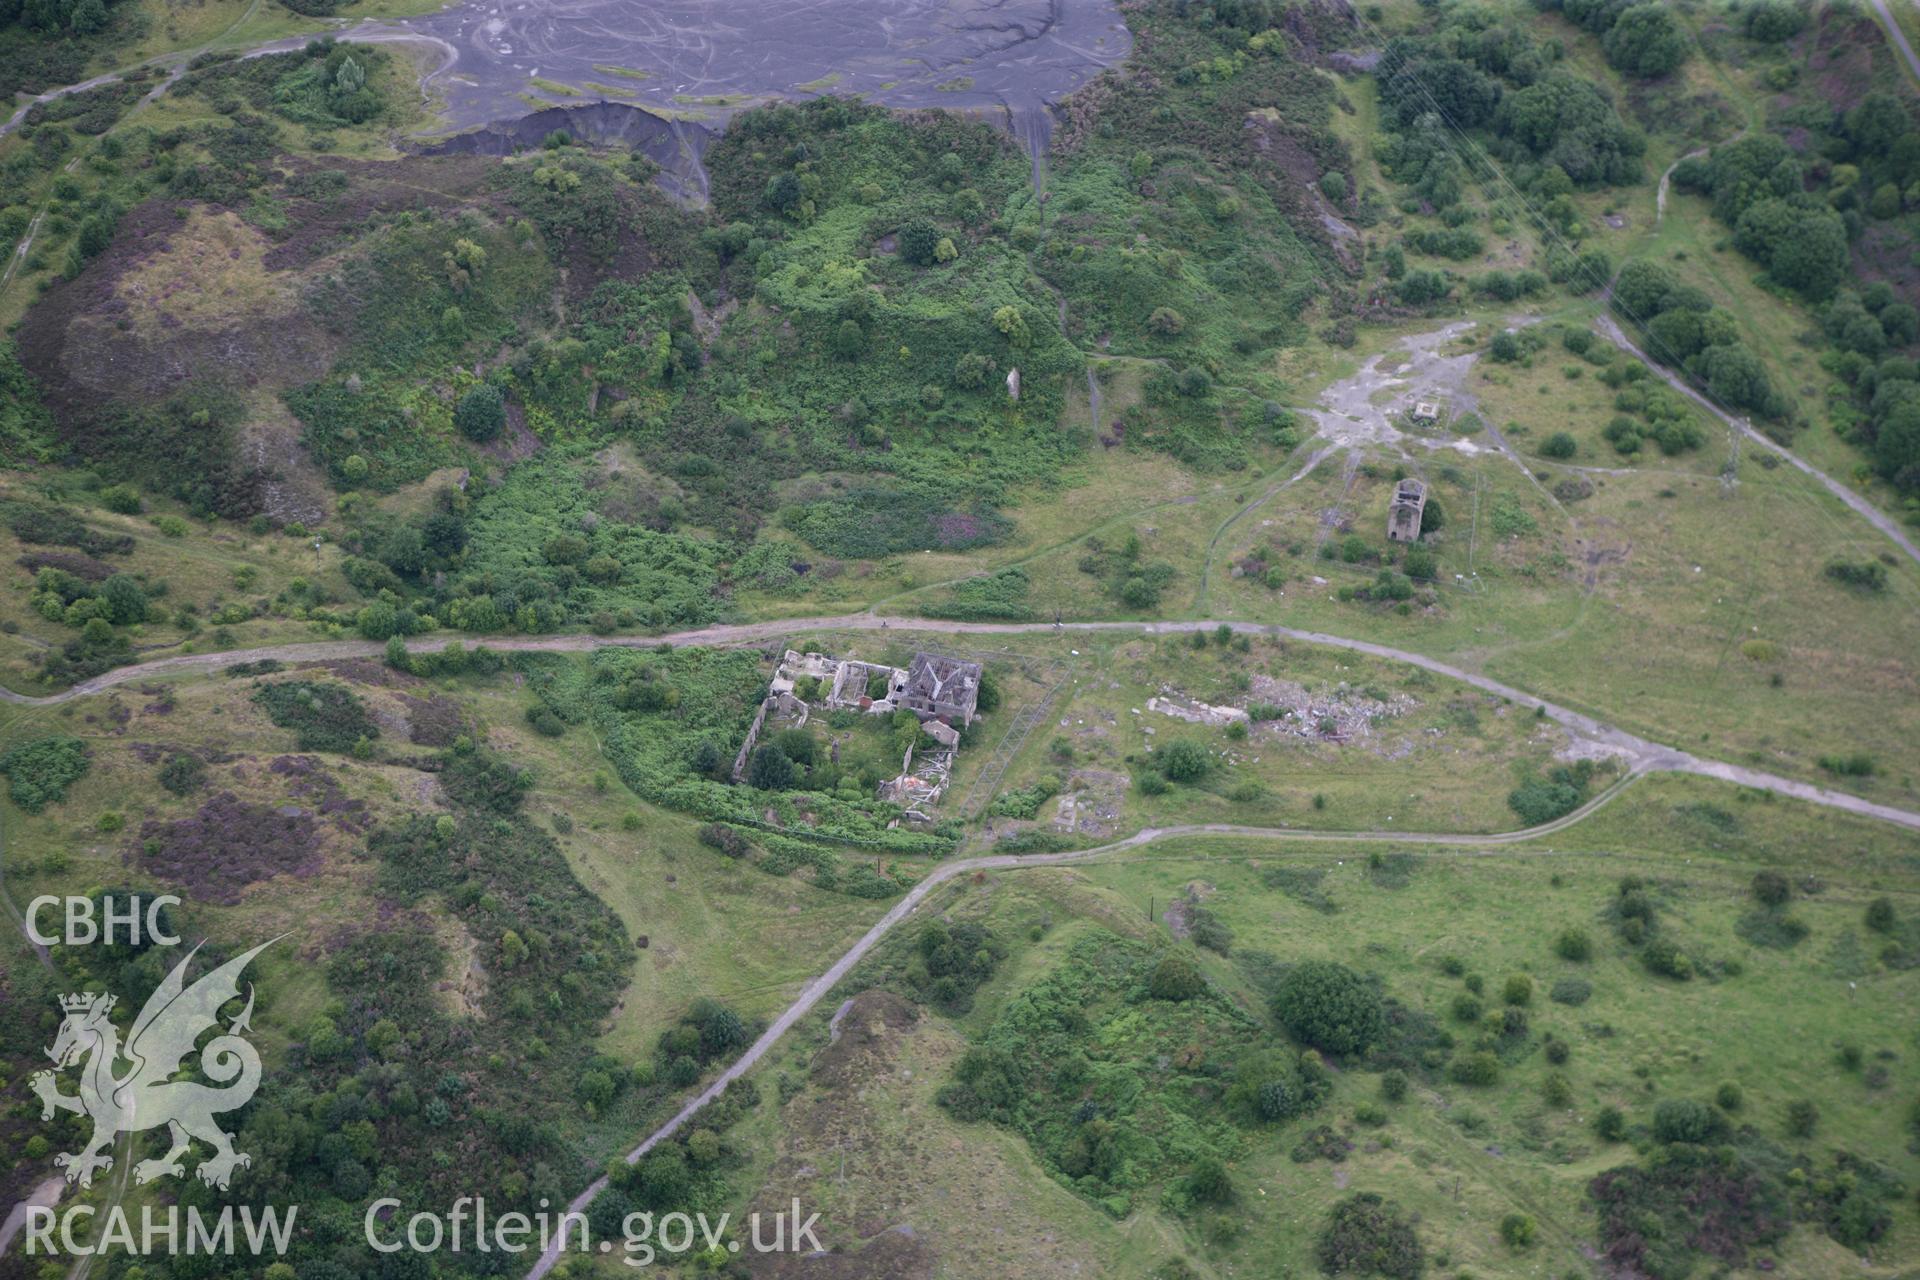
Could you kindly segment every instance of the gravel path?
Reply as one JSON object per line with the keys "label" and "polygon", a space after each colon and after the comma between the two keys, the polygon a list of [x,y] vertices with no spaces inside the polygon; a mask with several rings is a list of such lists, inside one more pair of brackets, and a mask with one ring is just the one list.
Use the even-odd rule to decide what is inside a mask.
{"label": "gravel path", "polygon": [[[492,638],[485,643],[502,651],[577,652],[612,646],[634,647],[750,644],[812,631],[897,629],[903,632],[978,635],[1058,633],[1176,635],[1227,627],[1235,634],[1276,637],[1337,648],[1419,667],[1542,712],[1581,739],[1624,758],[1632,770],[1688,773],[1724,780],[1920,830],[1920,814],[1744,766],[1704,759],[1682,749],[1653,741],[1482,675],[1425,655],[1367,641],[1273,624],[1202,620],[1157,622],[982,623],[851,614],[714,626],[655,636],[605,637],[586,635]],[[29,706],[52,706],[123,684],[168,675],[199,674],[269,658],[291,663],[381,656],[384,645],[358,640],[281,645],[203,655],[180,655],[116,669],[49,696],[35,697],[0,688],[0,702]],[[409,641],[409,651],[429,653],[445,645],[444,638]]]}

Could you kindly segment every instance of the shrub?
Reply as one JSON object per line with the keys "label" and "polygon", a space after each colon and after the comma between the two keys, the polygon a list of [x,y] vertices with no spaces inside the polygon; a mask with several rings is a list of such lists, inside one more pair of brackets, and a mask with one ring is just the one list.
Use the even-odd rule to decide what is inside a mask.
{"label": "shrub", "polygon": [[1467,1024],[1477,1023],[1485,1012],[1482,1002],[1471,994],[1461,993],[1454,998],[1451,1008],[1452,1015],[1457,1021]]}
{"label": "shrub", "polygon": [[185,754],[175,754],[167,759],[158,772],[157,779],[161,786],[174,795],[185,796],[199,789],[204,783],[206,771],[205,763],[196,756]]}
{"label": "shrub", "polygon": [[1357,1193],[1335,1203],[1316,1243],[1316,1256],[1322,1270],[1329,1275],[1348,1273],[1386,1277],[1390,1280],[1419,1280],[1425,1267],[1425,1255],[1412,1222],[1395,1204],[1374,1193]]}
{"label": "shrub", "polygon": [[1725,1123],[1721,1116],[1706,1104],[1693,1099],[1663,1099],[1656,1105],[1653,1120],[1653,1133],[1657,1141],[1664,1143],[1689,1143],[1703,1146],[1718,1141],[1725,1133]]}
{"label": "shrub", "polygon": [[1603,1141],[1618,1142],[1625,1139],[1627,1131],[1626,1119],[1624,1114],[1618,1106],[1606,1105],[1596,1114],[1593,1127],[1595,1132]]}
{"label": "shrub", "polygon": [[1551,459],[1562,460],[1573,458],[1577,452],[1577,443],[1574,437],[1569,433],[1563,431],[1550,434],[1540,445],[1540,454]]}
{"label": "shrub", "polygon": [[1553,989],[1548,994],[1548,999],[1555,1004],[1567,1004],[1567,1006],[1581,1006],[1594,996],[1594,984],[1578,979],[1562,979],[1553,984]]}
{"label": "shrub", "polygon": [[709,823],[698,829],[697,838],[703,844],[716,849],[731,858],[740,859],[748,852],[749,846],[745,837],[735,828],[722,823]]}
{"label": "shrub", "polygon": [[1504,1002],[1511,1006],[1524,1006],[1530,1004],[1533,995],[1534,985],[1531,979],[1525,975],[1513,975],[1506,981],[1503,991]]}
{"label": "shrub", "polygon": [[143,503],[138,491],[128,485],[120,484],[101,490],[99,497],[102,505],[112,512],[129,515],[138,514],[142,509]]}
{"label": "shrub", "polygon": [[1800,1099],[1790,1103],[1787,1112],[1787,1130],[1790,1136],[1801,1139],[1808,1139],[1813,1136],[1819,1119],[1819,1109],[1813,1101],[1806,1099]]}
{"label": "shrub", "polygon": [[1752,895],[1761,903],[1769,907],[1782,907],[1791,897],[1791,887],[1786,877],[1777,871],[1762,871],[1755,874],[1751,883]]}
{"label": "shrub", "polygon": [[1511,792],[1508,798],[1509,807],[1529,826],[1543,825],[1574,811],[1585,801],[1592,768],[1590,762],[1582,761],[1575,765],[1556,767],[1543,777],[1533,777]]}
{"label": "shrub", "polygon": [[1501,1066],[1498,1057],[1490,1051],[1481,1050],[1456,1057],[1449,1066],[1449,1077],[1456,1083],[1477,1087],[1486,1087],[1498,1083],[1501,1073]]}
{"label": "shrub", "polygon": [[1510,1248],[1523,1249],[1530,1247],[1537,1239],[1537,1225],[1531,1217],[1524,1213],[1509,1213],[1502,1219],[1499,1229],[1501,1238]]}
{"label": "shrub", "polygon": [[1592,939],[1584,929],[1570,927],[1561,931],[1555,941],[1555,952],[1563,959],[1576,962],[1583,962],[1590,959],[1592,952]]}
{"label": "shrub", "polygon": [[1737,1083],[1725,1082],[1718,1087],[1715,1097],[1716,1104],[1720,1109],[1729,1113],[1739,1111],[1744,1103],[1743,1091]]}
{"label": "shrub", "polygon": [[0,756],[0,772],[8,778],[10,796],[15,804],[29,813],[40,813],[48,804],[63,801],[68,787],[87,772],[89,765],[88,748],[79,738],[53,736],[33,740],[14,746]]}
{"label": "shrub", "polygon": [[358,696],[344,685],[327,682],[292,680],[263,685],[253,694],[253,701],[263,707],[274,725],[295,731],[298,747],[304,751],[350,752],[358,740],[378,738],[379,730]]}
{"label": "shrub", "polygon": [[1218,1205],[1229,1203],[1233,1198],[1232,1186],[1224,1165],[1216,1158],[1208,1156],[1201,1158],[1183,1180],[1183,1188],[1191,1199],[1197,1203]]}
{"label": "shrub", "polygon": [[1205,988],[1205,980],[1198,967],[1190,957],[1179,953],[1172,953],[1161,959],[1152,972],[1148,985],[1148,992],[1153,998],[1177,1002],[1185,1001],[1201,994]]}
{"label": "shrub", "polygon": [[1836,559],[1825,565],[1824,573],[1828,578],[1841,584],[1870,593],[1884,592],[1888,581],[1886,566],[1875,560],[1853,562]]}
{"label": "shrub", "polygon": [[1211,756],[1203,744],[1191,739],[1176,739],[1158,753],[1156,759],[1162,773],[1171,781],[1185,783],[1197,782],[1208,773],[1212,764]]}
{"label": "shrub", "polygon": [[1897,923],[1895,910],[1890,899],[1884,896],[1874,899],[1869,905],[1865,914],[1865,923],[1868,928],[1883,934],[1889,934],[1894,931]]}
{"label": "shrub", "polygon": [[1375,986],[1355,971],[1332,961],[1307,961],[1295,967],[1282,980],[1273,1000],[1277,1019],[1298,1040],[1324,1051],[1345,1055],[1362,1053],[1381,1038],[1385,1030],[1384,1002]]}
{"label": "shrub", "polygon": [[466,391],[457,402],[454,413],[454,424],[467,438],[478,443],[485,443],[497,437],[506,424],[504,398],[499,388],[488,383],[480,383]]}
{"label": "shrub", "polygon": [[1380,1090],[1382,1097],[1391,1102],[1401,1101],[1406,1096],[1409,1086],[1408,1078],[1403,1071],[1392,1069],[1382,1074],[1380,1082]]}
{"label": "shrub", "polygon": [[1689,957],[1671,939],[1656,938],[1647,943],[1642,953],[1642,959],[1646,968],[1653,973],[1680,981],[1689,980],[1693,975],[1694,967]]}

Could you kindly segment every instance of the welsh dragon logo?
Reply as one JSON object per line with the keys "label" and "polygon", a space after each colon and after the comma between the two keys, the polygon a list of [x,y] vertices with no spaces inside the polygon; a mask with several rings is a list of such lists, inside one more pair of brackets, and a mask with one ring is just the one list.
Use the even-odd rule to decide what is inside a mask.
{"label": "welsh dragon logo", "polygon": [[[89,1116],[95,1127],[81,1152],[56,1154],[53,1164],[66,1170],[67,1181],[89,1186],[95,1173],[111,1169],[114,1159],[106,1150],[119,1134],[167,1127],[172,1145],[162,1157],[140,1161],[133,1170],[137,1183],[185,1173],[180,1161],[196,1138],[215,1150],[197,1166],[197,1175],[210,1186],[227,1189],[234,1169],[249,1166],[251,1157],[232,1148],[232,1137],[217,1124],[216,1115],[242,1106],[255,1094],[261,1079],[261,1058],[243,1034],[250,1029],[254,993],[249,983],[246,1005],[224,1030],[199,1049],[199,1070],[221,1087],[173,1079],[203,1033],[218,1028],[221,1008],[239,996],[238,981],[247,964],[272,941],[245,952],[187,986],[184,975],[198,947],[179,963],[157,987],[130,1028],[124,1048],[109,1015],[118,998],[110,994],[80,993],[61,997],[65,1017],[49,1054],[56,1068],[34,1074],[29,1085],[43,1103],[43,1121],[62,1110]],[[59,1093],[57,1072],[79,1065],[81,1069],[78,1095]],[[131,1064],[121,1075],[114,1072],[120,1061]]]}

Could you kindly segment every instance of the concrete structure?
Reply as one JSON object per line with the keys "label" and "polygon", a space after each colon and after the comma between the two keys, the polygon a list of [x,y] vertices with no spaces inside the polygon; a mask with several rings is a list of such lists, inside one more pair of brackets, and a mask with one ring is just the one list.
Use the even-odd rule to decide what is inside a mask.
{"label": "concrete structure", "polygon": [[1420,537],[1426,493],[1424,484],[1420,480],[1406,479],[1399,483],[1390,504],[1387,533],[1390,540],[1405,543],[1416,542]]}

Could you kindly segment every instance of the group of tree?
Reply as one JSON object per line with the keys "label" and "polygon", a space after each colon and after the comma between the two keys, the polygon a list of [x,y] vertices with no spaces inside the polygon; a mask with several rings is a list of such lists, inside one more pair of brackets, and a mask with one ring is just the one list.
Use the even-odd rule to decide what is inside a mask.
{"label": "group of tree", "polygon": [[1566,18],[1599,37],[1608,62],[1623,73],[1642,79],[1668,75],[1684,63],[1691,53],[1691,40],[1671,6],[1650,0],[1534,0],[1538,9],[1561,12]]}
{"label": "group of tree", "polygon": [[[1728,408],[1749,411],[1771,419],[1785,413],[1788,402],[1772,384],[1764,364],[1738,337],[1730,314],[1716,307],[1702,291],[1680,283],[1672,273],[1657,263],[1637,259],[1623,267],[1614,285],[1613,308],[1620,316],[1641,327],[1650,357],[1681,370],[1712,399]],[[1667,319],[1671,312],[1687,313]]]}
{"label": "group of tree", "polygon": [[1878,282],[1858,294],[1843,290],[1823,312],[1823,329],[1835,345],[1822,356],[1822,365],[1850,388],[1851,400],[1836,407],[1835,419],[1853,442],[1870,451],[1877,472],[1904,490],[1920,490],[1920,363],[1895,349],[1912,347],[1920,335],[1920,315],[1913,304],[1896,300],[1890,284]]}

